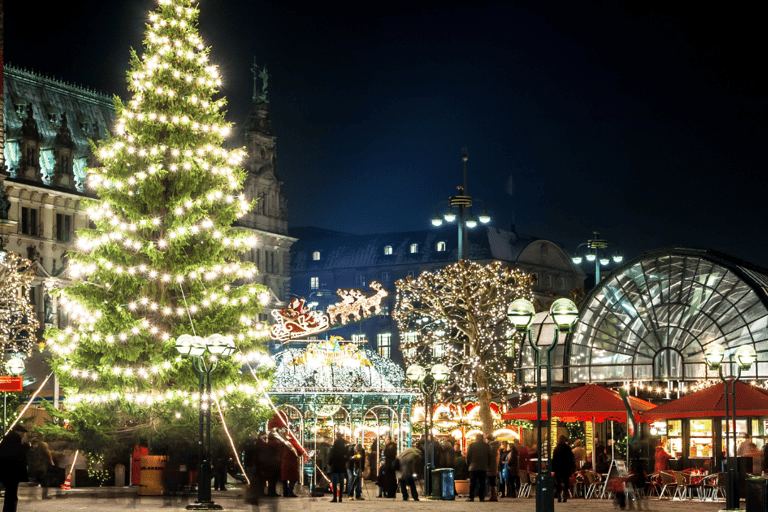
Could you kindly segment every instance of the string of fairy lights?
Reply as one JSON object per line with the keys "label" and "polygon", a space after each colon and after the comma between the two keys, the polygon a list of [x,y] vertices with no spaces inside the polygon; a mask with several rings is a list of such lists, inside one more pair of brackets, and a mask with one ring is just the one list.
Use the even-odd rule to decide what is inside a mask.
{"label": "string of fairy lights", "polygon": [[[503,335],[502,327],[507,321],[506,306],[513,298],[524,297],[531,298],[531,276],[520,271],[503,268],[499,261],[484,266],[470,261],[461,261],[439,271],[422,273],[418,278],[410,277],[397,283],[397,301],[393,315],[401,332],[415,334],[405,337],[401,345],[407,365],[415,363],[430,364],[440,361],[452,369],[449,382],[458,386],[458,391],[463,394],[474,394],[485,391],[478,376],[482,373],[487,381],[487,389],[494,397],[503,394],[516,385],[507,381],[506,360],[509,338]],[[440,347],[440,354],[434,352],[435,346]]]}
{"label": "string of fairy lights", "polygon": [[38,327],[38,322],[29,297],[30,286],[34,277],[31,262],[14,253],[0,253],[0,347],[3,351],[13,352],[28,355],[36,343],[36,336],[35,332]]}
{"label": "string of fairy lights", "polygon": [[[196,32],[194,0],[160,0],[160,9],[150,14],[143,56],[134,58],[128,84],[133,96],[127,104],[116,101],[117,119],[113,135],[101,144],[98,153],[103,167],[89,170],[88,185],[102,199],[85,210],[96,229],[81,230],[67,269],[76,285],[57,292],[59,308],[66,313],[74,326],[48,331],[46,345],[55,356],[54,366],[64,385],[69,406],[124,401],[141,405],[174,400],[186,405],[201,399],[199,394],[181,389],[172,389],[176,374],[190,363],[180,357],[162,359],[172,345],[179,327],[189,321],[193,330],[211,322],[211,318],[237,319],[222,328],[231,330],[241,349],[267,336],[266,326],[259,321],[254,306],[269,304],[271,294],[253,281],[258,271],[249,261],[227,261],[260,242],[252,232],[231,227],[231,221],[247,214],[253,205],[240,190],[246,174],[239,167],[247,155],[244,149],[226,149],[220,146],[232,130],[221,112],[225,99],[212,99],[223,82],[217,67],[208,63],[208,50]],[[232,364],[248,362],[267,369],[273,364],[266,354],[256,352],[234,356]],[[258,396],[258,388],[241,384],[212,391],[215,399],[234,393]],[[201,244],[219,258],[207,264],[186,256],[199,249]],[[104,380],[118,387],[100,392],[77,392],[98,389],[86,383]],[[166,260],[172,256],[178,268],[171,271]],[[206,407],[211,397],[203,396]]]}

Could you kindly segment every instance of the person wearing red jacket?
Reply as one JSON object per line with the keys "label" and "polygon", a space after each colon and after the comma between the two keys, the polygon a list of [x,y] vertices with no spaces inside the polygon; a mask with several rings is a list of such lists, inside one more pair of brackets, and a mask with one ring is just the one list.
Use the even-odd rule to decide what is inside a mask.
{"label": "person wearing red jacket", "polygon": [[291,443],[285,442],[281,448],[281,478],[283,485],[283,497],[291,498],[297,496],[294,492],[294,487],[300,476],[299,459],[297,451]]}

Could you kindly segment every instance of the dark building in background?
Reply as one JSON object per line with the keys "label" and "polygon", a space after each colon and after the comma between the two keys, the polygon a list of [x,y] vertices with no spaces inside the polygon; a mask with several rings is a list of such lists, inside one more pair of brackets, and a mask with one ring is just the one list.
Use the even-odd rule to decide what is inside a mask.
{"label": "dark building in background", "polygon": [[[456,228],[451,226],[430,230],[362,235],[352,235],[310,227],[290,229],[290,235],[298,239],[291,251],[291,263],[292,295],[306,298],[308,304],[322,310],[339,301],[336,290],[340,288],[359,288],[369,294],[374,293],[368,286],[373,281],[380,282],[389,293],[382,306],[382,314],[355,324],[341,327],[325,333],[364,343],[381,354],[399,362],[404,360],[399,348],[401,334],[390,314],[395,304],[395,282],[410,275],[417,276],[422,272],[436,270],[455,262],[457,257],[457,239]],[[469,233],[466,258],[481,263],[489,263],[494,260],[504,261],[507,266],[525,271],[536,276],[534,295],[539,307],[547,310],[554,299],[584,288],[584,273],[572,264],[570,257],[560,246],[552,241],[532,238],[490,227],[479,227]]]}

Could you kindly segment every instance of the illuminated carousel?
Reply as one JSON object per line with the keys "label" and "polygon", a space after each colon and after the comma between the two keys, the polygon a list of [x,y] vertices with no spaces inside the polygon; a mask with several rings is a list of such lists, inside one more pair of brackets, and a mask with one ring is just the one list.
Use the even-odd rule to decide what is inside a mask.
{"label": "illuminated carousel", "polygon": [[414,393],[402,385],[405,377],[403,370],[390,360],[351,342],[333,338],[329,340],[309,340],[302,348],[287,348],[275,356],[275,375],[270,394],[276,405],[286,413],[298,430],[302,444],[310,446],[319,441],[332,439],[337,432],[349,439],[369,445],[378,437],[391,435],[400,448],[410,445],[411,433],[410,422]]}
{"label": "illuminated carousel", "polygon": [[289,418],[301,443],[311,448],[324,441],[332,441],[336,434],[342,433],[347,439],[370,446],[378,437],[391,436],[400,449],[411,445],[411,423],[412,405],[416,394],[404,385],[405,373],[398,365],[370,350],[334,336],[327,340],[305,339],[330,329],[333,324],[344,324],[380,313],[380,300],[387,294],[378,283],[372,282],[370,287],[376,291],[370,296],[357,289],[338,291],[341,302],[328,308],[328,313],[310,310],[303,299],[293,299],[287,309],[271,311],[276,322],[271,329],[272,339],[283,342],[285,349],[274,355],[275,371],[270,395],[274,402]]}

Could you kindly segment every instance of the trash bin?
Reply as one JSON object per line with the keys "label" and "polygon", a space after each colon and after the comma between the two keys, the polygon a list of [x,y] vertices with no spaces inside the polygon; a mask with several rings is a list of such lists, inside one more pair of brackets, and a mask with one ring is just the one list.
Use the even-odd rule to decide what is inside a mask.
{"label": "trash bin", "polygon": [[760,477],[746,478],[746,512],[765,512],[768,508],[768,479]]}
{"label": "trash bin", "polygon": [[431,471],[431,479],[432,491],[431,495],[433,498],[437,498],[445,500],[455,500],[454,485],[454,468],[442,468],[440,469],[435,469]]}
{"label": "trash bin", "polygon": [[163,495],[163,474],[167,456],[155,456],[143,455],[140,459],[140,484],[139,495]]}

